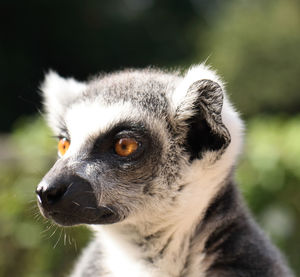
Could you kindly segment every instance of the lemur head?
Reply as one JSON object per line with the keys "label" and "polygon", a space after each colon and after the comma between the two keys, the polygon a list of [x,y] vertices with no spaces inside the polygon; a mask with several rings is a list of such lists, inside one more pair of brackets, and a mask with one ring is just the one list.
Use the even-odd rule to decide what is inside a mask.
{"label": "lemur head", "polygon": [[148,212],[161,214],[172,207],[184,189],[194,182],[189,176],[196,175],[199,181],[208,177],[206,172],[210,172],[210,179],[222,174],[220,183],[231,170],[240,147],[241,122],[226,98],[223,85],[218,76],[205,65],[193,66],[183,77],[177,73],[169,73],[151,69],[124,71],[96,78],[88,83],[81,83],[71,79],[63,79],[53,72],[48,73],[42,86],[47,117],[50,125],[59,139],[59,158],[40,183],[37,189],[39,206],[44,216],[52,219],[60,225],[93,224],[105,224],[128,220]]}

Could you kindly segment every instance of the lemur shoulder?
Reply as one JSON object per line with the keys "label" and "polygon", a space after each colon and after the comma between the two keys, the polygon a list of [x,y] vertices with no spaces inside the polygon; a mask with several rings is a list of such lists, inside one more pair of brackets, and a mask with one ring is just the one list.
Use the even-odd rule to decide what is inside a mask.
{"label": "lemur shoulder", "polygon": [[230,277],[238,276],[248,277],[275,277],[292,276],[279,252],[269,241],[256,224],[245,206],[234,181],[234,170],[242,147],[243,125],[238,114],[229,102],[221,79],[207,66],[202,64],[192,67],[184,74],[151,69],[122,71],[97,77],[86,83],[78,82],[71,78],[65,79],[52,72],[48,73],[42,86],[45,109],[49,124],[59,139],[59,158],[37,187],[38,204],[43,215],[62,226],[89,224],[96,236],[84,251],[71,276],[76,277],[93,277],[97,276],[118,277],[122,276],[141,277]]}

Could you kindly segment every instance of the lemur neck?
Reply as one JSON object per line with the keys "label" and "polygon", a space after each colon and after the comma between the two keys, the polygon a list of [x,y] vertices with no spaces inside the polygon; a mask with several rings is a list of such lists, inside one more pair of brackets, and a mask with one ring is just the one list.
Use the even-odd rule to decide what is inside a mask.
{"label": "lemur neck", "polygon": [[[161,277],[181,276],[185,266],[186,257],[188,256],[189,246],[189,241],[190,233],[176,228],[176,226],[155,226],[155,228],[147,228],[147,235],[145,229],[135,225],[125,224],[124,225],[104,227],[102,231],[101,238],[104,254],[108,258],[105,262],[112,271],[112,276],[126,276],[126,272],[131,273],[127,276]],[[118,275],[113,267],[115,264],[114,262],[110,268],[109,264],[111,259],[118,259],[118,263],[124,275]]]}
{"label": "lemur neck", "polygon": [[[124,253],[127,259],[134,261],[141,261],[142,267],[146,267],[148,272],[158,272],[150,276],[182,276],[185,270],[189,270],[186,264],[193,247],[193,240],[197,240],[197,252],[200,253],[192,263],[198,264],[202,263],[202,269],[205,270],[204,254],[201,254],[205,244],[208,234],[205,232],[198,232],[195,239],[195,231],[201,224],[207,210],[211,202],[226,183],[230,169],[215,170],[217,168],[206,168],[200,171],[196,164],[194,169],[192,166],[186,174],[187,177],[183,181],[184,186],[174,203],[165,210],[161,210],[159,215],[153,214],[145,217],[144,220],[140,219],[132,223],[125,223],[104,227],[105,238],[103,239],[106,251],[111,251],[109,244],[115,245],[115,250]],[[143,274],[140,276],[147,276]]]}

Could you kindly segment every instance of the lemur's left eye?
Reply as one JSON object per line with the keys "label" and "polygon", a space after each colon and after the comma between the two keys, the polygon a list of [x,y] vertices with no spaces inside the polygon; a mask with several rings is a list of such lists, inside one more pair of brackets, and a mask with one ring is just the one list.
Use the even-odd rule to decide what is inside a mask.
{"label": "lemur's left eye", "polygon": [[63,156],[67,151],[70,145],[70,141],[66,138],[63,138],[59,140],[58,145],[58,152],[60,156]]}
{"label": "lemur's left eye", "polygon": [[131,138],[122,138],[118,140],[115,145],[115,151],[119,156],[126,157],[132,154],[138,149],[139,145],[139,144],[135,139]]}

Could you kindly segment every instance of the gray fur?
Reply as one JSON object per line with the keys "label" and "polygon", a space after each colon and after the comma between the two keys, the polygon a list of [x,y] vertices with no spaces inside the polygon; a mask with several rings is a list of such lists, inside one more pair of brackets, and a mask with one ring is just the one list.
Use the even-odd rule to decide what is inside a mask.
{"label": "gray fur", "polygon": [[[225,97],[223,85],[215,73],[201,64],[183,76],[178,73],[170,73],[152,69],[123,71],[98,77],[85,84],[81,84],[76,95],[67,95],[62,101],[56,100],[55,92],[51,92],[49,77],[42,86],[49,123],[58,137],[66,137],[71,140],[70,153],[61,158],[46,175],[37,190],[41,212],[47,217],[62,225],[73,225],[93,222],[96,236],[75,268],[72,277],[111,276],[160,276],[173,277],[216,276],[271,277],[292,276],[279,253],[262,233],[245,207],[232,178],[238,152],[242,128],[238,116]],[[77,124],[71,122],[79,107],[88,113],[96,103],[99,107],[94,114],[111,107],[118,107],[120,111],[113,110],[110,114],[101,118],[90,116],[86,125],[91,125],[90,133],[82,134],[76,131]],[[134,137],[141,144],[137,154],[127,158],[120,158],[112,150],[116,136]],[[116,244],[116,252],[110,252],[110,241]],[[73,140],[77,148],[71,149]],[[61,82],[62,78],[51,75]],[[115,269],[111,265],[115,258]]]}

